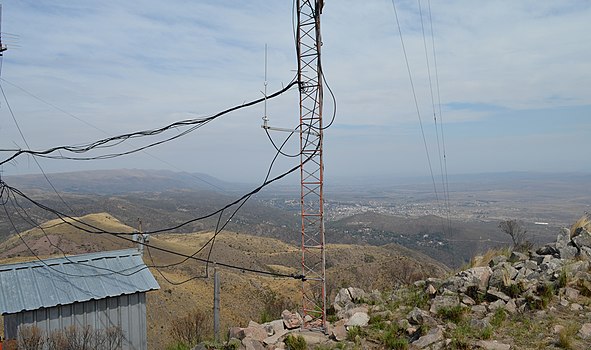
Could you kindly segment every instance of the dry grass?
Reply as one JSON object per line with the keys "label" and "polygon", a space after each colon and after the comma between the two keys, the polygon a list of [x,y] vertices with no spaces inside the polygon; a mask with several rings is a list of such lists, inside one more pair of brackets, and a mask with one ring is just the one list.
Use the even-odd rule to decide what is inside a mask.
{"label": "dry grass", "polygon": [[498,248],[490,249],[485,252],[481,255],[474,256],[471,260],[469,267],[477,267],[488,266],[489,263],[494,257],[503,255],[504,256],[510,256],[510,248],[506,247],[504,248]]}
{"label": "dry grass", "polygon": [[[354,286],[366,289],[392,289],[401,279],[411,281],[417,278],[446,274],[449,270],[427,257],[391,244],[383,247],[338,244],[327,246],[327,278],[331,284],[332,291],[341,286]],[[152,348],[164,348],[171,343],[170,326],[175,319],[186,316],[191,309],[210,313],[213,306],[213,284],[211,271],[206,279],[204,265],[193,260],[171,267],[151,270],[162,289],[147,294],[147,309],[148,339]],[[301,301],[301,281],[293,279],[275,278],[228,269],[220,268],[221,286],[221,317],[222,329],[232,326],[246,326],[249,320],[258,320],[266,302],[265,296],[271,291],[281,300],[290,301],[297,306]],[[301,269],[301,248],[275,239],[228,232],[223,232],[216,237],[216,243],[211,253],[211,260],[254,269],[286,273],[298,273]],[[47,235],[37,228],[21,234],[38,255],[45,257],[62,254],[52,245],[58,245],[70,254],[127,248],[134,244],[106,235],[95,235],[77,231],[65,224],[56,220],[43,224]],[[212,232],[187,234],[161,234],[150,237],[150,243],[155,246],[186,254],[192,254],[212,237]],[[13,261],[30,260],[31,254],[17,237],[0,244],[0,257]],[[103,213],[85,216],[80,219],[94,226],[122,232],[134,232],[133,228],[124,225],[108,214]],[[180,262],[183,258],[151,248],[144,255],[144,261],[149,265],[167,265]],[[197,255],[206,259],[209,248]],[[280,314],[268,316],[280,318]]]}
{"label": "dry grass", "polygon": [[570,231],[570,236],[571,238],[579,234],[580,229],[583,228],[589,232],[591,232],[591,215],[590,213],[586,213],[580,218],[571,226]]}

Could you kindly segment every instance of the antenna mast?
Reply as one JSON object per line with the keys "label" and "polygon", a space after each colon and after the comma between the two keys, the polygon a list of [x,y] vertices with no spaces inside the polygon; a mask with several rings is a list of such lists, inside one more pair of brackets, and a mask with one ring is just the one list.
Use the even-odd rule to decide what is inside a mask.
{"label": "antenna mast", "polygon": [[323,77],[320,56],[321,47],[320,16],[323,6],[323,0],[297,0],[297,34],[298,77],[300,97],[300,124],[299,128],[300,138],[301,182],[302,262],[302,274],[307,278],[302,282],[303,300],[304,328],[326,330],[326,277],[323,196],[323,139],[322,110],[323,100],[322,81]]}

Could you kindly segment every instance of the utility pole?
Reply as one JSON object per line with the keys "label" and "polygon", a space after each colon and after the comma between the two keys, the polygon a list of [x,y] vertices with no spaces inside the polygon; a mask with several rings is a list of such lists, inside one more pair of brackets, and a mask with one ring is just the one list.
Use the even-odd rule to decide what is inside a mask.
{"label": "utility pole", "polygon": [[217,269],[214,265],[214,310],[213,308],[214,314],[214,332],[216,344],[220,342],[220,285],[219,274]]}
{"label": "utility pole", "polygon": [[325,269],[326,265],[324,225],[323,190],[324,167],[323,162],[323,128],[322,119],[323,91],[322,87],[323,77],[320,52],[322,44],[320,30],[320,16],[324,4],[322,0],[297,0],[297,34],[298,77],[300,97],[300,121],[299,132],[300,136],[301,184],[301,214],[302,274],[307,278],[302,281],[303,301],[304,328],[326,330],[326,290]]}

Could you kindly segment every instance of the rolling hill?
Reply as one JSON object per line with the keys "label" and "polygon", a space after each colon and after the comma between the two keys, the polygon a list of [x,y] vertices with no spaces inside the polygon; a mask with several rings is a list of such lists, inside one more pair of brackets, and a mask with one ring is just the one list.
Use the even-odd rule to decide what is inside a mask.
{"label": "rolling hill", "polygon": [[[369,290],[376,288],[383,290],[391,290],[401,284],[434,275],[443,276],[449,271],[445,266],[422,254],[394,244],[380,247],[338,244],[327,245],[327,277],[328,293],[332,297],[339,287],[353,285]],[[162,288],[158,291],[149,293],[147,298],[149,341],[154,348],[161,348],[170,342],[170,325],[173,320],[195,309],[208,314],[213,306],[213,280],[206,277],[204,264],[191,261],[164,268],[150,268]],[[221,291],[222,309],[221,313],[222,327],[244,324],[250,319],[259,320],[262,310],[274,305],[279,308],[298,305],[300,296],[298,280],[268,277],[232,269],[220,268],[222,286]],[[45,257],[130,247],[134,244],[106,234],[88,234],[77,230],[59,220],[53,220],[33,229],[9,238],[0,244],[0,263],[5,263]],[[298,247],[276,239],[225,231],[217,236],[211,255],[212,260],[253,269],[289,273],[299,271],[300,252]],[[151,245],[191,255],[212,237],[212,232],[155,235],[150,238]],[[133,228],[125,225],[106,212],[82,216],[81,221],[101,228],[123,232],[134,232]],[[163,266],[179,263],[183,258],[154,249],[147,249],[144,254],[144,261],[149,265]],[[207,257],[207,249],[196,256]]]}

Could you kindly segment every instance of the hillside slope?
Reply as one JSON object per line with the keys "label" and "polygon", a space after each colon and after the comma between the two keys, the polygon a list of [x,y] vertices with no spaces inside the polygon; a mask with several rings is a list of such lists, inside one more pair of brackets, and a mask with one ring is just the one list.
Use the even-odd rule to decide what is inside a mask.
{"label": "hillside slope", "polygon": [[[340,287],[353,284],[366,289],[392,289],[401,284],[430,276],[447,274],[447,270],[444,266],[421,254],[396,245],[382,247],[347,245],[327,245],[327,266],[328,291],[332,298]],[[170,326],[173,320],[195,309],[209,315],[213,302],[213,280],[207,277],[204,265],[193,261],[181,263],[183,258],[153,248],[145,250],[144,261],[151,266],[163,266],[180,263],[166,268],[150,268],[162,288],[158,291],[148,293],[147,301],[150,348],[159,349],[170,342]],[[301,282],[293,279],[275,278],[220,267],[222,308],[221,315],[223,328],[233,325],[245,325],[250,319],[257,320],[261,318],[261,310],[294,306],[299,303]],[[133,244],[109,235],[83,233],[58,220],[53,220],[42,225],[43,230],[36,228],[22,233],[21,237],[15,236],[0,244],[0,263],[29,259],[34,255],[41,257],[116,249],[133,246]],[[289,273],[298,273],[301,255],[299,248],[276,239],[226,232],[217,235],[215,247],[210,251],[212,260],[252,269]],[[153,246],[186,254],[193,254],[212,237],[212,232],[184,234],[163,234],[152,236],[149,243]],[[124,225],[105,212],[81,217],[80,221],[105,229],[123,232],[134,232],[133,228]],[[208,253],[206,249],[195,256],[206,258]],[[32,251],[28,249],[23,240],[28,244]]]}

